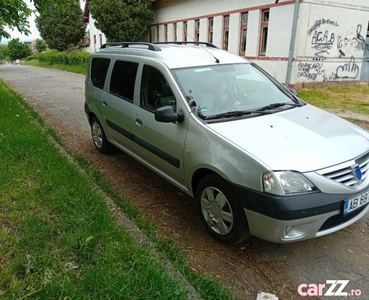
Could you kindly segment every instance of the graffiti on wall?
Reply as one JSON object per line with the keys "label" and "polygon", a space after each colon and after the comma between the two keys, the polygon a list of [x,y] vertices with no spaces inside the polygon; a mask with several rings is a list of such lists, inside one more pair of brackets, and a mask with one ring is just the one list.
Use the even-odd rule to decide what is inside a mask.
{"label": "graffiti on wall", "polygon": [[352,56],[349,63],[346,63],[338,66],[336,70],[335,77],[335,79],[357,79],[359,75],[359,71],[360,71],[359,67],[356,63],[355,60],[356,59]]}
{"label": "graffiti on wall", "polygon": [[315,56],[322,57],[330,53],[330,51],[335,43],[336,39],[335,33],[333,31],[335,27],[340,27],[337,21],[323,18],[315,21],[313,26],[309,29],[308,34],[313,37],[311,39],[312,48],[316,50]]}
{"label": "graffiti on wall", "polygon": [[322,75],[324,71],[322,70],[323,66],[323,63],[313,62],[299,62],[298,65],[298,72],[297,76],[299,77],[303,77],[307,79],[315,81],[319,75]]}
{"label": "graffiti on wall", "polygon": [[333,20],[327,19],[322,18],[322,19],[317,20],[315,21],[313,26],[309,29],[308,34],[310,35],[315,31],[321,27],[321,25],[327,24],[332,26],[337,27],[339,26],[337,22]]}
{"label": "graffiti on wall", "polygon": [[[315,58],[313,62],[298,62],[297,77],[304,78],[310,81],[325,81],[348,80],[353,80],[360,79],[360,66],[357,62],[357,58],[363,57],[365,51],[369,51],[369,44],[365,39],[362,32],[363,30],[362,24],[359,24],[355,27],[347,28],[343,29],[339,22],[335,20],[322,18],[315,21],[308,31],[310,38],[312,53],[313,57]],[[336,59],[333,61],[328,59]]]}
{"label": "graffiti on wall", "polygon": [[364,50],[368,48],[369,50],[369,47],[361,33],[362,29],[362,25],[358,23],[356,30],[352,28],[348,31],[347,31],[345,36],[338,36],[337,47],[339,51],[340,55],[340,57],[353,55],[358,56],[363,53]]}
{"label": "graffiti on wall", "polygon": [[329,51],[331,50],[336,39],[334,33],[329,33],[327,29],[324,33],[321,31],[315,31],[311,41],[312,47],[313,48],[317,51],[314,56],[323,57],[324,57],[324,54],[329,54],[330,52]]}
{"label": "graffiti on wall", "polygon": [[298,70],[297,77],[301,77],[305,78],[309,80],[315,81],[318,79],[322,79],[322,81],[330,81],[347,79],[353,80],[357,79],[359,75],[360,69],[356,62],[354,57],[351,58],[349,62],[340,64],[337,66],[335,71],[327,72],[324,66],[324,62],[298,62]]}

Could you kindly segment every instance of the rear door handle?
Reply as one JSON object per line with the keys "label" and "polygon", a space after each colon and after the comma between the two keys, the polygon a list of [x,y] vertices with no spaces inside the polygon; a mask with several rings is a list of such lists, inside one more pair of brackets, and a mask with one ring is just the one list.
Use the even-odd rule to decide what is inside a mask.
{"label": "rear door handle", "polygon": [[136,124],[141,125],[143,125],[143,121],[139,118],[136,118],[135,122],[136,120]]}

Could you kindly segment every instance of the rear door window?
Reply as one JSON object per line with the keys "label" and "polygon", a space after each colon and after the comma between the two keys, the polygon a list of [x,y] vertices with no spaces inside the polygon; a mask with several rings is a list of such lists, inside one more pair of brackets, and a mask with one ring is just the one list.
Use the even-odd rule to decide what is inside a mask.
{"label": "rear door window", "polygon": [[110,82],[110,93],[114,95],[124,99],[130,102],[133,102],[134,90],[137,71],[138,67],[138,63],[125,61],[116,61],[113,70]]}
{"label": "rear door window", "polygon": [[91,64],[91,78],[92,84],[96,87],[100,89],[103,89],[106,77],[110,62],[110,59],[104,58],[93,58]]}

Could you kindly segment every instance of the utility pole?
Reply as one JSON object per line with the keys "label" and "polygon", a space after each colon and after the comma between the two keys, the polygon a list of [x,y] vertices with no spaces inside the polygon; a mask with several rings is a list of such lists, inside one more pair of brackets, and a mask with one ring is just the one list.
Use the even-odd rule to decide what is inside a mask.
{"label": "utility pole", "polygon": [[299,13],[299,1],[301,0],[295,0],[294,15],[292,27],[290,45],[288,63],[287,68],[287,72],[285,84],[287,88],[290,83],[293,57],[294,53],[295,43],[296,38],[297,24]]}

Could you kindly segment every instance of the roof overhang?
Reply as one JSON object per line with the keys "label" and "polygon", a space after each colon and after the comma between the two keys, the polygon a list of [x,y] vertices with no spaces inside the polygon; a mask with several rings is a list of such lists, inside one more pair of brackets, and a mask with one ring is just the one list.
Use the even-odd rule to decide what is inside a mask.
{"label": "roof overhang", "polygon": [[83,14],[83,23],[89,23],[89,8],[90,0],[86,0]]}

